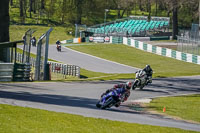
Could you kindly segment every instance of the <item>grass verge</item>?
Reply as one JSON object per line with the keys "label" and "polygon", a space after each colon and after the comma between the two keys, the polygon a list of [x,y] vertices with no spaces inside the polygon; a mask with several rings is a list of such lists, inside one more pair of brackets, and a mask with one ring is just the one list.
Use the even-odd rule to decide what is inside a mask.
{"label": "grass verge", "polygon": [[[160,113],[165,114],[172,116],[178,117],[182,119],[195,121],[196,122],[200,123],[200,112],[199,114],[200,106],[200,94],[195,94],[197,95],[178,96],[172,97],[165,97],[153,99],[150,104],[147,105],[148,108],[150,108],[150,110],[154,110]],[[165,106],[166,110],[165,113],[163,113],[163,109]]]}
{"label": "grass verge", "polygon": [[69,48],[89,54],[102,58],[120,63],[138,68],[144,68],[146,64],[150,64],[153,69],[155,73],[152,75],[155,77],[168,77],[181,76],[185,76],[200,75],[200,72],[199,65],[185,62],[170,58],[142,51],[135,48],[123,45],[109,44],[97,44],[95,45],[86,45],[68,46]]}
{"label": "grass verge", "polygon": [[57,132],[62,133],[103,133],[132,133],[130,132],[144,133],[148,132],[149,133],[156,133],[160,132],[171,133],[191,133],[194,131],[189,131],[173,128],[153,126],[147,125],[135,124],[123,122],[114,121],[103,119],[92,118],[69,114],[52,112],[43,110],[13,106],[8,105],[0,104],[0,131],[6,133],[12,133],[25,132],[34,133],[38,132],[47,133],[53,133]]}

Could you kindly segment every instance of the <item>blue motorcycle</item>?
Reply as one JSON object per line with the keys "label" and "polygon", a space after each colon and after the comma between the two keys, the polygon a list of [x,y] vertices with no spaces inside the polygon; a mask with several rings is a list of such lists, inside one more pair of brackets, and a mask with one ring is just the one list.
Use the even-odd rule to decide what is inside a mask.
{"label": "blue motorcycle", "polygon": [[114,90],[102,95],[100,100],[97,102],[96,107],[102,109],[110,108],[110,107],[114,106],[118,107],[117,106],[121,101],[122,98],[123,100],[124,95],[120,93],[121,92],[117,89],[115,90]]}

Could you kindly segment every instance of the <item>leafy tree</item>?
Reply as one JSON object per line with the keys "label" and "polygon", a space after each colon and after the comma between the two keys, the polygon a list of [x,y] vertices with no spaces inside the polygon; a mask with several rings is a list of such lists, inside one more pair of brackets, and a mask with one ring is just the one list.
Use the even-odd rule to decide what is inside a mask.
{"label": "leafy tree", "polygon": [[[129,10],[132,9],[131,6],[132,8],[135,2],[134,0],[112,0],[114,4],[113,8],[111,9],[117,10],[118,18],[122,18],[123,17],[125,12],[129,9]],[[122,13],[121,11],[122,9]]]}
{"label": "leafy tree", "polygon": [[[113,20],[117,18],[122,18],[126,15],[129,16],[135,9],[135,14],[136,16],[139,8],[141,14],[148,13],[149,19],[152,14],[159,17],[161,11],[163,16],[171,17],[173,29],[173,35],[174,39],[178,33],[178,26],[190,27],[191,23],[197,21],[199,17],[198,10],[198,4],[197,4],[200,0],[189,0],[191,1],[185,0],[11,0],[12,4],[11,8],[18,8],[20,12],[19,16],[24,23],[27,16],[26,13],[28,10],[30,14],[30,18],[38,20],[37,23],[47,23],[51,22],[57,24],[66,24],[71,26],[75,24],[81,24],[92,25],[102,23],[104,22],[105,9],[109,9],[111,11],[107,13],[108,18]],[[43,19],[45,21],[39,21]],[[113,15],[116,13],[118,15]]]}

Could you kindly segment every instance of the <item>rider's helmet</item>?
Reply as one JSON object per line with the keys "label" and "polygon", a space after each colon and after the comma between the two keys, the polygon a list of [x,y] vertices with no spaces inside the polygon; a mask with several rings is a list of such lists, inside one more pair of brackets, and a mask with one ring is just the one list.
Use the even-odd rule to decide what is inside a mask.
{"label": "rider's helmet", "polygon": [[132,87],[132,83],[128,81],[127,83],[126,81],[126,89],[130,90]]}
{"label": "rider's helmet", "polygon": [[145,70],[146,68],[147,73],[148,72],[151,70],[150,65],[146,65]]}
{"label": "rider's helmet", "polygon": [[59,44],[61,42],[58,40],[57,39],[56,44]]}

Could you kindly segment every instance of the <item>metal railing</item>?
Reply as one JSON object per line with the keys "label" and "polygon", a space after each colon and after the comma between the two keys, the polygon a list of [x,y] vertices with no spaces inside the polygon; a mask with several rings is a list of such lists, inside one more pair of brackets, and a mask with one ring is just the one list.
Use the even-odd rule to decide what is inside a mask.
{"label": "metal railing", "polygon": [[[80,78],[80,67],[75,65],[71,65],[59,63],[50,61],[48,61],[48,64],[50,64],[50,71],[53,73],[61,74],[62,76],[62,78],[66,79],[68,75],[69,76],[72,76]],[[21,63],[22,61],[22,55],[21,53],[17,53],[16,61]],[[30,57],[30,65],[33,67],[35,67],[36,59],[32,57]]]}
{"label": "metal railing", "polygon": [[54,62],[48,61],[48,65],[49,63],[50,65],[51,72],[58,73],[62,74],[65,79],[66,79],[66,76],[74,76],[80,78],[80,67],[74,65],[70,65],[58,63]]}
{"label": "metal railing", "polygon": [[13,75],[14,63],[0,63],[0,81],[12,81],[13,79]]}

